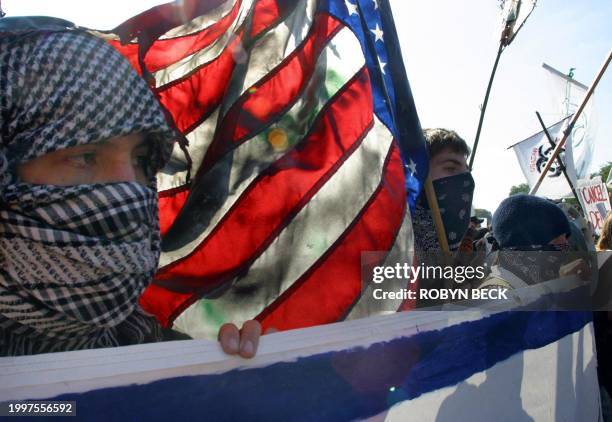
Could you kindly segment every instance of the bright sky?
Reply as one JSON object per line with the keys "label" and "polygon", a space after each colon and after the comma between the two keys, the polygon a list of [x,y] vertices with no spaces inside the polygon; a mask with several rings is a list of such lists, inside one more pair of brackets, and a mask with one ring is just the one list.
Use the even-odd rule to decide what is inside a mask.
{"label": "bright sky", "polygon": [[[544,62],[566,73],[570,67],[576,67],[575,78],[586,85],[590,84],[612,45],[612,2],[608,0],[539,0],[536,9],[514,41],[502,55],[488,107],[473,174],[476,181],[475,206],[493,211],[502,199],[506,197],[512,185],[523,183],[524,179],[514,153],[505,148],[541,129],[534,112],[540,111],[544,119],[553,124],[556,109],[550,99],[551,93],[546,76],[540,65]],[[498,0],[433,0],[423,1],[391,0],[407,71],[423,127],[445,127],[455,130],[471,144],[475,136],[481,104],[497,49],[500,27]],[[110,29],[130,17],[166,0],[107,0],[103,2],[87,2],[80,0],[0,0],[7,16],[28,15],[46,15],[62,17],[80,25],[100,29]],[[599,168],[599,164],[612,160],[612,120],[608,118],[612,112],[612,66],[596,90],[599,127],[592,170]]]}

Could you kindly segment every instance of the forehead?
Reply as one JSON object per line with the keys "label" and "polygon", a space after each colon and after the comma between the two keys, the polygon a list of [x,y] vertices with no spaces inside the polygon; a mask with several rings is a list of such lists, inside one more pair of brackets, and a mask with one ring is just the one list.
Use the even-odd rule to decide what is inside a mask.
{"label": "forehead", "polygon": [[455,151],[450,148],[446,148],[442,150],[431,159],[431,164],[436,165],[436,164],[453,163],[467,167],[466,157],[463,153]]}

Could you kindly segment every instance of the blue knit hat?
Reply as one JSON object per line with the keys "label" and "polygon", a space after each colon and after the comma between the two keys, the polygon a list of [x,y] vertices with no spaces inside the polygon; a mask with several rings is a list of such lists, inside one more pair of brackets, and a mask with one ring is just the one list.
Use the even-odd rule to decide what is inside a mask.
{"label": "blue knit hat", "polygon": [[548,200],[539,197],[527,195],[515,195],[503,200],[493,216],[492,222],[493,234],[501,248],[518,247],[524,247],[534,245],[546,245],[553,239],[563,234],[571,235],[571,227],[568,219],[560,207]]}

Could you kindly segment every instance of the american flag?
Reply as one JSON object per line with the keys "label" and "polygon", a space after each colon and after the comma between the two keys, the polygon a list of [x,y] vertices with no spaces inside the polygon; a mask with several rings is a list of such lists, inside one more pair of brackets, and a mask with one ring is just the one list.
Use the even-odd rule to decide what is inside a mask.
{"label": "american flag", "polygon": [[[362,286],[360,261],[364,251],[382,251],[379,262],[411,262],[413,241],[409,205],[414,205],[427,172],[427,159],[418,118],[407,81],[388,0],[184,0],[155,7],[131,19],[104,36],[150,81],[152,88],[188,141],[189,161],[177,143],[171,162],[158,178],[163,249],[158,275],[140,300],[144,309],[156,315],[161,323],[200,338],[214,338],[222,323],[258,319],[265,328],[292,329],[356,318],[382,312],[381,307]],[[393,308],[411,307],[398,301]]]}

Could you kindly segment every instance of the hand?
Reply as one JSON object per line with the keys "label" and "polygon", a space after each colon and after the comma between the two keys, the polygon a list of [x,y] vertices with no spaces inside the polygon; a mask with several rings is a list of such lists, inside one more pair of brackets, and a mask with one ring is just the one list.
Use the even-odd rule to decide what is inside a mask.
{"label": "hand", "polygon": [[235,324],[229,323],[224,324],[219,330],[218,339],[224,352],[229,355],[239,355],[244,358],[251,358],[255,356],[258,347],[259,339],[261,335],[261,324],[255,320],[249,320],[244,323],[240,331]]}

